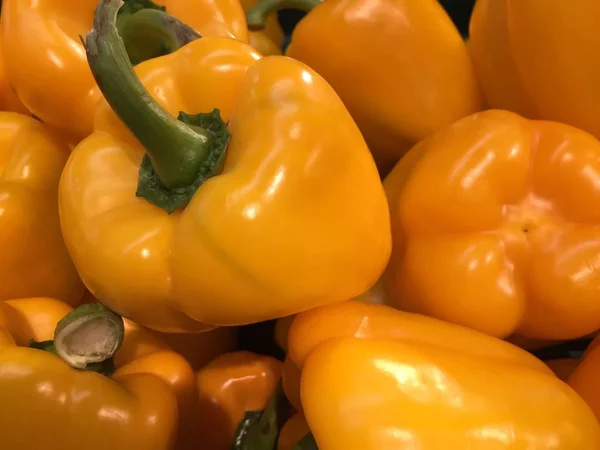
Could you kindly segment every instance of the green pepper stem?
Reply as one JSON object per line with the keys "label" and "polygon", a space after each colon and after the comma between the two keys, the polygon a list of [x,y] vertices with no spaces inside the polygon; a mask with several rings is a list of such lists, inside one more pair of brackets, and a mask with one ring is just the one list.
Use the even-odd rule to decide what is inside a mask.
{"label": "green pepper stem", "polygon": [[82,304],[59,321],[55,330],[54,339],[54,349],[57,355],[73,367],[84,370],[90,364],[103,362],[111,358],[120,347],[124,337],[124,324],[121,317],[100,303]]}
{"label": "green pepper stem", "polygon": [[201,165],[209,156],[211,133],[199,127],[191,127],[171,116],[159,103],[155,101],[136,76],[116,26],[116,15],[123,4],[122,0],[101,0],[95,12],[93,29],[86,36],[85,44],[89,66],[102,93],[113,110],[146,149],[153,167],[161,183],[167,188],[178,188],[193,183]]}
{"label": "green pepper stem", "polygon": [[260,2],[249,10],[246,17],[248,28],[253,31],[259,31],[265,28],[268,16],[278,10],[283,9],[294,9],[306,12],[308,12],[322,2],[322,0],[261,0]]}
{"label": "green pepper stem", "polygon": [[132,65],[173,52],[192,41],[202,36],[192,28],[164,12],[156,9],[143,9],[133,14],[120,14],[117,18],[116,26],[121,37]]}

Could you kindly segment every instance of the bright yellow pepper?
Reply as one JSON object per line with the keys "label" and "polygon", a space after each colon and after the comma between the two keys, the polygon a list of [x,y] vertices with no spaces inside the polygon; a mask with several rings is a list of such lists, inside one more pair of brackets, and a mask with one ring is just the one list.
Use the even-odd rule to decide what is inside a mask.
{"label": "bright yellow pepper", "polygon": [[281,362],[268,356],[260,355],[245,351],[240,351],[221,355],[197,372],[197,383],[199,399],[199,406],[196,425],[202,450],[231,450],[239,426],[247,413],[253,413],[263,410],[275,391],[278,382],[281,376]]}
{"label": "bright yellow pepper", "polygon": [[464,119],[415,146],[393,170],[384,182],[389,201],[394,246],[390,262],[383,279],[388,296],[402,309],[421,313],[473,328],[498,337],[506,337],[514,333],[531,338],[557,340],[576,338],[600,329],[600,303],[598,299],[598,271],[600,265],[600,184],[595,174],[600,173],[600,142],[588,134],[567,125],[552,122],[530,121],[510,112],[491,110]]}
{"label": "bright yellow pepper", "polygon": [[[81,137],[87,136],[93,130],[93,115],[100,96],[93,77],[87,63],[84,49],[79,37],[91,29],[94,12],[99,0],[5,0],[2,6],[2,51],[5,57],[6,73],[17,95],[30,111],[43,121]],[[205,35],[231,36],[246,42],[248,38],[244,12],[238,0],[155,0],[166,8],[167,13],[186,21],[188,25]],[[133,39],[143,46],[148,38],[142,24],[134,33]],[[127,0],[128,7],[147,6],[147,1]]]}
{"label": "bright yellow pepper", "polygon": [[[114,27],[101,28],[88,35],[88,53],[107,100],[137,137],[137,141],[105,102],[100,106],[95,123],[96,131],[73,151],[61,178],[59,202],[62,230],[71,255],[87,288],[109,308],[147,327],[168,332],[195,332],[211,326],[233,326],[272,319],[359,295],[375,283],[387,263],[391,247],[388,207],[377,170],[359,131],[333,89],[311,69],[287,57],[260,57],[248,44],[215,36],[196,40],[175,53],[139,64],[135,71],[155,100],[144,90],[122,52],[111,53],[122,45]],[[178,111],[209,113],[174,120]],[[202,119],[204,129],[185,124]],[[106,2],[114,17],[118,3]]]}
{"label": "bright yellow pepper", "polygon": [[[282,46],[284,38],[284,33],[276,14],[272,14],[267,19],[264,30],[260,31],[248,31],[248,41],[252,47],[253,47],[264,56],[271,55],[280,55],[282,51]],[[259,3],[259,0],[241,0],[242,6],[245,12],[248,12],[251,8]]]}
{"label": "bright yellow pepper", "polygon": [[306,420],[320,450],[389,450],[401,448],[446,449],[476,448],[481,450],[520,449],[594,450],[600,447],[600,426],[590,409],[574,391],[553,375],[545,365],[530,354],[504,341],[464,328],[423,316],[398,311],[384,306],[351,301],[299,314],[290,329],[289,354],[302,370],[301,402]]}
{"label": "bright yellow pepper", "polygon": [[[31,339],[42,341],[52,339],[58,321],[73,309],[61,301],[45,298],[9,300],[0,304],[0,374],[0,401],[4,407],[0,413],[0,433],[4,449],[78,450],[84,441],[86,450],[111,448],[115,450],[139,448],[162,450],[172,449],[177,436],[178,414],[185,418],[192,411],[186,409],[190,399],[197,395],[193,371],[183,358],[173,352],[150,332],[125,319],[123,343],[114,357],[115,371],[111,378],[96,373],[72,368],[60,358],[47,352],[27,347]],[[181,435],[176,448],[188,448],[183,445],[185,436]],[[95,329],[88,329],[82,332],[89,339]],[[18,424],[25,424],[36,432],[27,432]]]}
{"label": "bright yellow pepper", "polygon": [[[383,174],[387,173],[413,144],[459,119],[482,109],[483,100],[467,50],[457,29],[437,0],[296,0],[293,7],[311,11],[295,26],[286,55],[304,62],[326,79],[340,96],[360,128]],[[286,0],[263,0],[261,5],[249,12],[247,19],[252,30],[264,26],[267,15],[286,4]]]}
{"label": "bright yellow pepper", "polygon": [[510,0],[478,0],[473,11],[470,26],[470,48],[477,73],[490,107],[511,110],[529,118],[559,121],[581,128],[600,138],[600,92],[597,81],[600,77],[600,36],[596,31],[600,26],[600,3],[596,0],[580,0],[575,3],[566,1]]}
{"label": "bright yellow pepper", "polygon": [[55,133],[33,118],[15,113],[0,112],[0,239],[1,243],[0,260],[0,300],[41,296],[51,296],[73,305],[77,304],[83,294],[83,285],[67,252],[61,233],[58,214],[58,187],[60,176],[69,154],[68,145]]}

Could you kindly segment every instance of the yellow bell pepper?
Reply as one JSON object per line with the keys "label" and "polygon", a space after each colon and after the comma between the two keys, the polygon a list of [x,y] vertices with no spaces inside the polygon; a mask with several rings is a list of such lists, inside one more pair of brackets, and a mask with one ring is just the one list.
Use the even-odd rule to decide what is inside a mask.
{"label": "yellow bell pepper", "polygon": [[[86,450],[110,448],[116,450],[138,448],[164,450],[173,448],[177,434],[178,414],[184,418],[193,411],[185,409],[197,394],[193,371],[183,358],[170,350],[167,345],[146,330],[126,320],[121,325],[108,314],[86,310],[86,315],[75,315],[80,309],[74,311],[65,303],[47,297],[0,302],[0,400],[3,406],[0,416],[0,433],[4,449],[76,450],[84,443]],[[66,364],[89,368],[88,362],[100,361],[92,357],[118,348],[113,360],[115,371],[111,378],[92,372],[75,369]],[[46,341],[53,338],[56,351],[65,361],[51,353],[27,347],[30,341]],[[89,340],[92,335],[108,344],[100,347]],[[177,442],[177,448],[189,448],[182,445],[186,437],[181,434]],[[120,332],[125,334],[121,345],[113,343]],[[72,318],[68,324],[61,320],[64,316]],[[22,428],[23,423],[36,432],[27,431]],[[98,306],[85,304],[83,308]]]}
{"label": "yellow bell pepper", "polygon": [[389,265],[383,278],[386,294],[402,309],[421,313],[466,326],[499,337],[506,337],[515,333],[525,337],[548,340],[564,340],[579,337],[600,329],[600,303],[598,299],[598,268],[600,264],[600,192],[595,174],[600,172],[600,142],[587,133],[560,123],[527,120],[511,112],[490,110],[464,119],[415,146],[384,181],[390,209],[394,247]]}
{"label": "yellow bell pepper", "polygon": [[[311,69],[287,57],[260,57],[249,45],[228,38],[209,37],[196,40],[175,53],[139,64],[134,72],[125,55],[113,21],[121,2],[109,0],[100,5],[95,28],[87,37],[89,60],[108,100],[99,107],[94,132],[73,151],[61,178],[59,206],[63,235],[76,266],[88,289],[111,309],[147,327],[166,332],[194,332],[214,326],[234,326],[272,319],[356,296],[373,285],[385,268],[391,248],[388,207],[377,170],[357,127],[331,87]],[[180,111],[202,114],[172,118]]]}
{"label": "yellow bell pepper", "polygon": [[197,418],[197,427],[202,450],[228,450],[232,448],[236,435],[248,413],[257,414],[264,409],[275,391],[281,375],[281,362],[271,357],[244,351],[240,351],[221,355],[197,372],[197,383],[199,399],[199,406]]}
{"label": "yellow bell pepper", "polygon": [[587,403],[600,421],[600,384],[599,380],[600,368],[600,336],[595,338],[586,350],[580,362],[568,379],[568,383]]}
{"label": "yellow bell pepper", "polygon": [[558,121],[578,127],[600,138],[600,92],[597,81],[600,77],[600,36],[596,31],[600,26],[600,3],[596,0],[580,0],[575,3],[566,1],[506,0],[478,0],[473,11],[470,26],[470,48],[477,73],[490,107],[511,110],[529,118]]}
{"label": "yellow bell pepper", "polygon": [[[280,55],[282,51],[282,47],[284,38],[284,33],[276,14],[273,14],[268,17],[263,31],[253,31],[249,30],[248,35],[248,43],[264,56],[271,55]],[[241,0],[242,7],[246,13],[253,7],[259,3],[259,0]]]}
{"label": "yellow bell pepper", "polygon": [[[297,0],[293,2],[294,8],[310,10],[295,28],[286,55],[304,62],[326,79],[340,96],[360,128],[383,174],[387,173],[412,145],[442,128],[483,108],[483,99],[468,52],[456,27],[437,0],[379,0],[366,6],[364,0]],[[262,29],[269,14],[286,5],[287,0],[262,0],[261,4],[249,11],[247,18],[250,29]]]}
{"label": "yellow bell pepper", "polygon": [[301,400],[305,417],[319,450],[389,450],[401,448],[446,449],[475,448],[489,450],[527,448],[577,450],[600,449],[600,425],[587,405],[571,388],[554,376],[544,364],[528,353],[508,343],[472,330],[426,317],[398,311],[384,306],[351,301],[298,314],[290,330],[289,354],[302,370]]}
{"label": "yellow bell pepper", "polygon": [[18,98],[14,92],[12,87],[6,77],[4,58],[1,52],[2,45],[1,42],[1,31],[0,33],[0,111],[6,111],[19,113],[29,115],[29,111],[25,107]]}
{"label": "yellow bell pepper", "polygon": [[14,113],[0,112],[0,238],[1,242],[0,261],[0,300],[29,297],[50,296],[75,305],[83,295],[83,285],[67,252],[61,233],[58,214],[58,187],[60,176],[69,154],[69,147],[58,135],[31,117]]}
{"label": "yellow bell pepper", "polygon": [[[93,130],[93,116],[98,101],[101,97],[87,63],[84,49],[80,39],[92,26],[92,19],[99,0],[42,0],[36,1],[4,0],[2,7],[2,51],[5,57],[6,73],[17,95],[30,111],[43,121],[81,137],[87,136]],[[244,12],[238,0],[156,0],[156,3],[166,8],[166,12],[187,22],[190,26],[204,35],[232,36],[245,42],[248,38]],[[130,29],[128,42],[133,45],[148,46],[154,43],[152,30],[147,31],[147,21],[157,19],[151,14],[152,4],[149,0],[127,0],[127,4],[134,12],[139,8],[145,8],[130,17],[135,18],[128,22],[126,18],[120,18],[121,32]],[[157,51],[163,50],[159,44]]]}

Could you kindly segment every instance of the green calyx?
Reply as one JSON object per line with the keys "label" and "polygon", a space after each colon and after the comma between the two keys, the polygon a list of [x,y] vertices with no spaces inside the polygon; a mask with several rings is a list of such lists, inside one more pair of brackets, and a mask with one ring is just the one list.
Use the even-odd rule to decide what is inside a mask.
{"label": "green calyx", "polygon": [[259,31],[264,29],[266,25],[267,19],[270,15],[281,9],[293,9],[308,12],[322,2],[322,0],[261,0],[260,2],[249,10],[246,16],[248,28],[253,31]]}
{"label": "green calyx", "polygon": [[165,7],[156,4],[149,0],[125,0],[123,5],[118,12],[116,20],[116,27],[123,41],[132,65],[161,56],[172,53],[192,41],[202,36],[190,27],[166,13]]}
{"label": "green calyx", "polygon": [[232,450],[271,450],[275,448],[280,429],[283,424],[289,417],[291,408],[285,397],[281,383],[279,385],[267,404],[264,410],[260,411],[250,411],[246,413],[237,430],[234,439]]}
{"label": "green calyx", "polygon": [[224,121],[221,119],[219,110],[215,109],[210,113],[202,113],[194,115],[189,115],[183,112],[179,113],[178,120],[210,134],[208,157],[202,162],[195,179],[191,184],[177,188],[171,189],[166,188],[161,182],[153,167],[150,157],[146,154],[143,159],[140,167],[138,185],[136,196],[144,198],[154,205],[164,208],[169,214],[186,205],[202,183],[221,170],[225,157],[225,151],[231,136]]}
{"label": "green calyx", "polygon": [[53,340],[38,342],[31,340],[29,347],[42,350],[58,355],[71,366],[78,369],[98,372],[110,376],[114,371],[113,356],[122,344],[124,336],[124,324],[121,316],[113,312],[100,303],[82,304],[59,321],[56,327]]}
{"label": "green calyx", "polygon": [[292,450],[318,450],[318,447],[316,442],[312,434],[313,433],[309,433],[303,437],[293,448]]}
{"label": "green calyx", "polygon": [[207,179],[220,173],[230,137],[227,127],[217,110],[207,113],[192,115],[181,113],[177,119],[171,116],[148,92],[137,77],[116,26],[117,15],[124,2],[120,0],[101,0],[95,12],[93,29],[86,35],[85,45],[89,65],[99,87],[110,106],[147,151],[140,168],[137,195],[170,213],[186,205],[200,185]]}

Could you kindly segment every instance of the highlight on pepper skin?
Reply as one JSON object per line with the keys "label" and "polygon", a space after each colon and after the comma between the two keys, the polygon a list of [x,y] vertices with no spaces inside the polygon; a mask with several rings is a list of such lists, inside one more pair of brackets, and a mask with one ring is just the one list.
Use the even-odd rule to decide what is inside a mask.
{"label": "highlight on pepper skin", "polygon": [[473,328],[503,338],[516,333],[525,337],[558,341],[579,338],[600,329],[600,303],[598,299],[598,262],[600,258],[600,211],[596,206],[600,201],[600,141],[587,133],[559,122],[531,121],[508,111],[490,110],[466,118],[416,145],[396,166],[384,182],[390,209],[393,238],[392,256],[383,278],[386,293],[400,309],[417,312]]}

